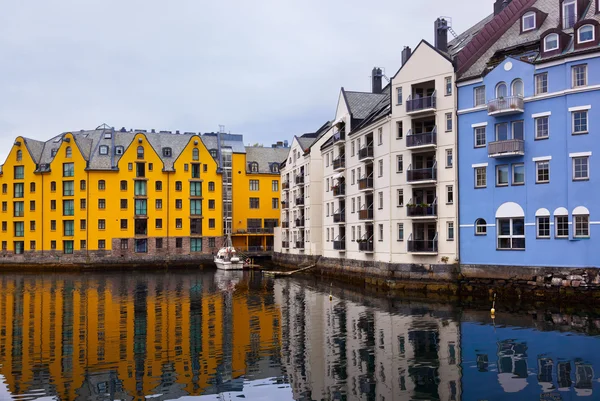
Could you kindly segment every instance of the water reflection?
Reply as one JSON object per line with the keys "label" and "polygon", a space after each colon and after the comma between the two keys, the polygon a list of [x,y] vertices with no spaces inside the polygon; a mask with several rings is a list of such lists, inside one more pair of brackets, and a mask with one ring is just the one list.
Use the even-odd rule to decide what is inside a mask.
{"label": "water reflection", "polygon": [[0,400],[13,396],[19,399],[32,400],[50,396],[61,400],[185,400],[253,399],[300,400],[525,400],[538,399],[547,400],[594,399],[600,396],[600,381],[594,368],[600,366],[600,319],[594,316],[551,313],[500,312],[493,322],[488,313],[432,301],[372,296],[350,288],[333,289],[325,283],[302,279],[264,279],[260,274],[212,272],[201,272],[80,274],[0,275],[0,370],[6,389],[0,382]]}

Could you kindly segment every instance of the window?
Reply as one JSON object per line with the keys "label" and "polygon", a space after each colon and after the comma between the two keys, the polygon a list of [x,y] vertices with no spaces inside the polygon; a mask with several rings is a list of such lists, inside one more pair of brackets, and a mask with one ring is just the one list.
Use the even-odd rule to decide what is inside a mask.
{"label": "window", "polygon": [[5,182],[5,184],[2,184],[2,193],[5,194],[7,193],[7,190],[8,186]]}
{"label": "window", "polygon": [[102,155],[108,155],[109,151],[109,147],[105,145],[101,145],[99,148],[99,154]]}
{"label": "window", "polygon": [[105,209],[106,207],[106,203],[105,199],[98,199],[98,209]]}
{"label": "window", "polygon": [[137,159],[144,159],[144,147],[142,146],[138,146],[137,149]]}
{"label": "window", "polygon": [[190,241],[190,251],[193,252],[201,252],[202,250],[202,239],[200,238],[191,238]]}
{"label": "window", "polygon": [[103,230],[105,230],[106,226],[105,220],[103,219],[99,219],[98,222],[98,229]]}
{"label": "window", "polygon": [[508,165],[498,165],[500,166],[496,166],[496,186],[507,186],[508,184]]}
{"label": "window", "polygon": [[15,183],[14,185],[13,183],[14,197],[15,198],[23,198],[24,196],[24,184],[22,183]]}
{"label": "window", "polygon": [[500,82],[496,87],[496,98],[503,98],[508,96],[508,91],[506,83],[502,82]]}
{"label": "window", "polygon": [[259,191],[259,180],[250,180],[250,191]]}
{"label": "window", "polygon": [[384,192],[378,192],[378,207],[379,209],[383,209],[384,202],[383,193]]}
{"label": "window", "polygon": [[190,215],[201,215],[202,213],[202,201],[198,199],[192,199],[194,200],[190,200]]}
{"label": "window", "polygon": [[594,41],[595,37],[594,26],[592,25],[585,25],[578,29],[578,43],[583,43],[590,42]]}
{"label": "window", "polygon": [[398,87],[397,90],[397,103],[398,105],[402,105],[402,87]]}
{"label": "window", "polygon": [[503,218],[498,220],[497,228],[497,248],[500,250],[525,250],[525,229],[524,218]]}
{"label": "window", "polygon": [[249,203],[249,208],[252,209],[258,209],[259,207],[259,198],[250,198]]}
{"label": "window", "polygon": [[73,196],[74,194],[74,182],[72,181],[63,181],[63,196]]}
{"label": "window", "polygon": [[397,226],[397,240],[399,241],[403,241],[404,239],[404,224],[402,223],[398,223]]}
{"label": "window", "polygon": [[86,209],[86,205],[87,203],[86,199],[80,199],[80,208],[81,210],[85,210]]}
{"label": "window", "polygon": [[549,163],[548,159],[543,161],[536,161],[536,183],[549,183]]}
{"label": "window", "polygon": [[535,139],[547,139],[549,136],[549,118],[548,116],[545,116],[541,117],[535,118]]}
{"label": "window", "polygon": [[80,222],[80,230],[85,231],[87,226],[87,221],[85,219],[81,219]]}
{"label": "window", "polygon": [[16,161],[18,162],[22,161],[22,152],[21,150],[17,150],[16,155]]}
{"label": "window", "polygon": [[50,184],[50,190],[51,192],[55,192],[56,190],[56,182],[54,181],[53,180]]}
{"label": "window", "polygon": [[35,232],[36,230],[36,222],[34,221],[30,221],[30,231]]}
{"label": "window", "polygon": [[590,238],[589,221],[589,215],[575,215],[574,218],[575,227],[574,238]]}
{"label": "window", "polygon": [[208,191],[210,192],[214,192],[215,190],[215,183],[213,182],[209,182],[208,185]]}
{"label": "window", "polygon": [[132,171],[133,169],[133,163],[128,163],[128,171]]}
{"label": "window", "polygon": [[537,232],[537,238],[550,238],[550,217],[548,216],[540,216],[536,218]]}
{"label": "window", "polygon": [[98,190],[105,190],[106,186],[105,181],[103,180],[99,180],[98,183]]}
{"label": "window", "polygon": [[278,192],[279,190],[279,181],[277,180],[272,180],[272,192]]}
{"label": "window", "polygon": [[356,207],[356,200],[357,199],[353,198],[351,200],[351,213],[355,213]]}
{"label": "window", "polygon": [[582,110],[580,111],[576,111],[572,112],[572,116],[573,134],[584,134],[588,133],[588,110]]}
{"label": "window", "polygon": [[[32,240],[31,242],[30,240],[30,250],[34,251],[35,249],[36,251],[36,241]],[[68,242],[73,242],[71,241],[65,241]],[[66,247],[65,248],[66,250]]]}
{"label": "window", "polygon": [[99,241],[98,239],[98,249],[101,250],[105,249],[106,245],[106,243],[104,239],[100,239]]}
{"label": "window", "polygon": [[66,216],[73,216],[74,214],[74,201],[72,200],[63,200],[63,215]]}
{"label": "window", "polygon": [[162,209],[162,199],[156,199],[155,202],[155,209],[160,210]]}
{"label": "window", "polygon": [[476,220],[475,225],[475,235],[487,235],[487,224],[485,220],[481,218],[480,218]]}
{"label": "window", "polygon": [[5,232],[7,231],[7,223],[8,222],[4,221],[2,223],[2,231]]}
{"label": "window", "polygon": [[329,165],[329,153],[326,153],[325,156],[325,164],[327,168]]}
{"label": "window", "polygon": [[446,152],[446,168],[452,168],[453,166],[453,150],[451,149],[447,149]]}
{"label": "window", "polygon": [[512,96],[516,96],[523,97],[524,95],[524,88],[523,81],[520,79],[516,79],[512,82],[511,86]]}
{"label": "window", "polygon": [[125,180],[121,180],[120,183],[120,190],[122,191],[126,191],[127,189],[127,181]]}
{"label": "window", "polygon": [[558,238],[568,238],[569,236],[569,232],[568,215],[563,215],[559,216],[555,216],[555,237]]}
{"label": "window", "polygon": [[397,192],[397,206],[400,207],[404,206],[404,200],[403,193],[403,189],[398,189]]}
{"label": "window", "polygon": [[447,222],[447,240],[449,241],[453,241],[454,239],[454,222]]}
{"label": "window", "polygon": [[155,190],[158,191],[162,191],[162,181],[156,181],[155,184]]}
{"label": "window", "polygon": [[137,162],[135,163],[136,167],[136,177],[140,178],[144,178],[145,176],[145,163],[141,163]]}
{"label": "window", "polygon": [[572,67],[572,86],[573,88],[582,87],[587,85],[587,65],[578,65]]}
{"label": "window", "polygon": [[272,208],[275,209],[279,209],[279,199],[277,198],[272,198]]}
{"label": "window", "polygon": [[175,208],[178,209],[182,209],[182,200],[180,199],[176,199],[175,202]]}
{"label": "window", "polygon": [[162,249],[163,245],[163,239],[161,238],[157,238],[156,241],[156,249]]}
{"label": "window", "polygon": [[548,92],[548,74],[546,73],[542,73],[535,75],[535,93],[536,95],[543,94]]}
{"label": "window", "polygon": [[178,191],[182,191],[182,182],[180,181],[176,181],[175,184],[175,190]]}
{"label": "window", "polygon": [[485,86],[474,87],[474,107],[485,105],[486,101],[485,90]]}
{"label": "window", "polygon": [[382,145],[383,143],[383,134],[381,126],[379,129],[378,127],[378,145]]}
{"label": "window", "polygon": [[482,127],[478,127],[474,128],[475,148],[481,147],[485,147],[486,145],[486,127],[484,126],[480,126]]}
{"label": "window", "polygon": [[396,139],[402,139],[403,137],[403,125],[402,121],[398,121],[396,124],[397,129],[396,130]]}
{"label": "window", "polygon": [[87,246],[86,240],[80,240],[80,248],[81,250],[85,250]]}
{"label": "window", "polygon": [[18,201],[13,203],[13,207],[14,209],[13,213],[13,217],[24,217],[24,202],[22,201]]}
{"label": "window", "polygon": [[52,231],[56,231],[56,220],[51,220],[50,223],[50,230]]}
{"label": "window", "polygon": [[122,155],[124,152],[124,147],[122,146],[115,146],[114,154],[117,155]]}
{"label": "window", "polygon": [[396,157],[397,173],[402,173],[403,171],[403,155],[397,155]]}
{"label": "window", "polygon": [[123,250],[127,250],[128,248],[128,239],[121,239],[120,242],[120,249]]}
{"label": "window", "polygon": [[384,164],[383,159],[380,159],[378,162],[378,176],[381,177],[383,176],[384,170]]}
{"label": "window", "polygon": [[163,157],[172,157],[172,149],[170,147],[166,147],[162,149]]}
{"label": "window", "polygon": [[270,168],[272,173],[279,173],[279,164],[277,163],[272,163]]}
{"label": "window", "polygon": [[135,215],[140,215],[144,216],[147,215],[147,200],[145,199],[136,199],[135,202]]}
{"label": "window", "polygon": [[24,222],[14,222],[14,236],[17,237],[24,237]]}
{"label": "window", "polygon": [[562,5],[562,16],[563,20],[562,29],[568,29],[573,27],[577,20],[577,16],[576,1],[574,0],[565,0]]}
{"label": "window", "polygon": [[176,238],[176,248],[181,249],[183,246],[183,239],[181,238]]}
{"label": "window", "polygon": [[176,225],[176,229],[182,229],[182,220],[181,218],[177,218],[175,221]]}
{"label": "window", "polygon": [[80,180],[80,190],[86,190],[86,181],[84,180]]}
{"label": "window", "polygon": [[535,29],[536,27],[536,13],[532,11],[532,12],[525,13],[523,17],[522,18],[522,31],[524,32]]}
{"label": "window", "polygon": [[512,184],[513,186],[518,185],[524,185],[525,181],[525,170],[523,162],[518,164],[513,164],[512,167]]}
{"label": "window", "polygon": [[351,141],[351,156],[354,156],[355,154],[355,142],[353,141]]}
{"label": "window", "polygon": [[558,34],[554,33],[547,35],[544,39],[544,52],[547,52],[557,50],[559,47],[559,38]]}
{"label": "window", "polygon": [[453,204],[453,187],[452,185],[448,185],[447,187],[446,185],[446,190],[447,198],[446,203],[449,204]]}
{"label": "window", "polygon": [[379,241],[383,241],[384,237],[384,231],[383,224],[379,224],[378,227],[378,239]]}
{"label": "window", "polygon": [[351,185],[354,185],[356,181],[355,179],[356,177],[354,168],[351,172]]}
{"label": "window", "polygon": [[158,229],[162,229],[163,225],[162,219],[161,218],[157,218],[156,220],[155,218],[155,228]]}
{"label": "window", "polygon": [[445,123],[446,121],[445,128],[446,132],[448,132],[452,131],[452,123],[453,125],[452,117],[452,113],[446,113],[445,116]]}
{"label": "window", "polygon": [[210,218],[209,221],[209,225],[208,223],[209,229],[214,229],[215,227],[215,220],[214,218]]}
{"label": "window", "polygon": [[74,221],[72,220],[65,220],[67,221],[63,221],[63,230],[64,236],[74,236]]}
{"label": "window", "polygon": [[589,156],[584,156],[582,157],[573,157],[573,181],[580,180],[589,180]]}
{"label": "window", "polygon": [[51,148],[51,157],[53,158],[55,157],[57,153],[57,149],[53,148],[52,150]]}
{"label": "window", "polygon": [[448,96],[452,94],[452,77],[445,77],[445,95]]}
{"label": "window", "polygon": [[475,170],[475,188],[485,188],[487,185],[487,172],[486,174],[487,167],[483,166],[481,167],[476,167]]}
{"label": "window", "polygon": [[24,179],[24,166],[15,166],[14,169],[14,179]]}
{"label": "window", "polygon": [[120,202],[120,207],[122,210],[126,210],[128,207],[128,200],[126,199],[121,199]]}
{"label": "window", "polygon": [[257,173],[259,170],[259,166],[257,162],[251,162],[250,165],[250,172],[255,173]]}
{"label": "window", "polygon": [[52,250],[56,250],[56,241],[54,240],[52,240],[50,244],[51,251]]}
{"label": "window", "polygon": [[51,200],[50,203],[50,209],[52,210],[56,210],[56,200]]}
{"label": "window", "polygon": [[213,199],[209,199],[208,202],[208,209],[213,210],[215,209],[215,200]]}

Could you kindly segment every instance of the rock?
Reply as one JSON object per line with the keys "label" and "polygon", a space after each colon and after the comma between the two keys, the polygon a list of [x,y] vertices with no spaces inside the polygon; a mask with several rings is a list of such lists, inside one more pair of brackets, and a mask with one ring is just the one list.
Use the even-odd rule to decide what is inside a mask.
{"label": "rock", "polygon": [[570,287],[571,283],[569,280],[562,280],[562,286],[565,287]]}
{"label": "rock", "polygon": [[[531,286],[535,286],[539,283],[535,281],[527,281],[527,283],[526,284]],[[544,281],[540,282],[540,283],[544,283],[542,282]]]}
{"label": "rock", "polygon": [[552,278],[551,283],[554,286],[561,286],[563,284],[563,280],[560,278],[554,277],[556,278]]}
{"label": "rock", "polygon": [[576,280],[572,280],[571,282],[571,286],[576,288],[580,286],[581,282],[582,281]]}
{"label": "rock", "polygon": [[575,280],[579,281],[583,281],[583,276],[579,275],[569,275],[567,278],[567,279],[572,281]]}

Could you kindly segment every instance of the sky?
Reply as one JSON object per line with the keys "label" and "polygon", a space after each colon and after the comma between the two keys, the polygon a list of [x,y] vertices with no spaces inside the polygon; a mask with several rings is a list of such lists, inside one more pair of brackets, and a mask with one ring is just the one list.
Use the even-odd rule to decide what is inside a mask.
{"label": "sky", "polygon": [[244,134],[245,143],[261,143],[267,146],[279,140],[291,140],[294,135],[314,131],[334,116],[340,87],[350,90],[369,91],[372,67],[383,67],[386,76],[392,77],[399,67],[403,46],[415,47],[422,38],[433,43],[434,21],[439,16],[451,16],[453,28],[458,34],[493,12],[493,0],[360,0],[84,0],[35,0],[19,1],[1,0],[0,25],[0,165],[4,161],[15,137],[19,135],[45,141],[63,132],[94,128],[104,123],[116,128],[202,132],[217,131],[222,124],[227,132]]}

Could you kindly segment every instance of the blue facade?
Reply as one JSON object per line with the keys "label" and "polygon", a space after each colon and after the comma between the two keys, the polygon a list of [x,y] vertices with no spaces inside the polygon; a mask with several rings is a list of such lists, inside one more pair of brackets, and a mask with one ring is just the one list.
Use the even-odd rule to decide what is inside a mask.
{"label": "blue facade", "polygon": [[[599,168],[600,142],[596,128],[600,125],[600,56],[572,61],[567,59],[547,65],[535,65],[508,57],[484,77],[482,82],[458,87],[458,127],[460,257],[463,264],[574,267],[600,267],[600,172]],[[587,81],[584,86],[572,88],[573,66],[586,66]],[[536,74],[547,73],[547,93],[535,94]],[[511,84],[518,79],[522,80],[524,101],[511,98]],[[485,106],[475,107],[474,89],[485,85]],[[483,166],[487,183],[476,189],[476,172],[482,173]],[[507,84],[507,92],[496,93],[496,87],[501,81]],[[481,136],[478,148],[475,142],[475,129]],[[497,179],[497,166],[504,166],[500,172],[499,186]],[[485,145],[481,143],[482,129],[485,129]],[[579,130],[587,133],[574,134],[574,125]],[[513,167],[517,173],[516,181],[513,175]],[[524,183],[520,183],[523,172]]]}

